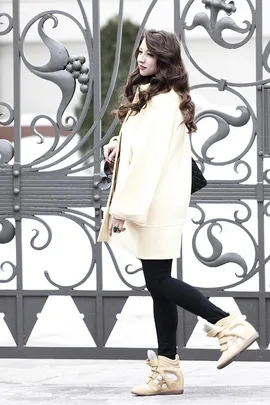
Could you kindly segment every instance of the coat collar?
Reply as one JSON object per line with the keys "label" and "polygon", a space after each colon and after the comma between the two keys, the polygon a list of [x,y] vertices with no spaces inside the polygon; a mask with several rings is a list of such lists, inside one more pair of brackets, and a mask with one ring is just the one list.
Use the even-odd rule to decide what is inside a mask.
{"label": "coat collar", "polygon": [[[147,90],[150,86],[150,83],[146,83],[148,84],[143,84],[139,85],[136,92],[136,96],[137,96],[139,91],[143,91]],[[171,96],[176,99],[177,99],[178,101],[180,96],[176,93],[174,89],[169,90],[167,93],[163,93],[165,94],[170,94],[170,96]]]}
{"label": "coat collar", "polygon": [[146,90],[150,87],[150,83],[146,83],[148,84],[143,84],[139,85],[139,90],[145,91]]}

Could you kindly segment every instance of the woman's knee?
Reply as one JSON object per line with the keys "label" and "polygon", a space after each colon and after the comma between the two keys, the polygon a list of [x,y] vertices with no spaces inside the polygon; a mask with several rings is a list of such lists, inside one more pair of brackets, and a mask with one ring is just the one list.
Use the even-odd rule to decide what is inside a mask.
{"label": "woman's knee", "polygon": [[167,278],[171,276],[171,260],[141,260],[145,279],[147,288],[151,295],[160,295],[162,291],[162,282]]}
{"label": "woman's knee", "polygon": [[155,277],[151,277],[149,274],[144,272],[145,283],[147,288],[150,293],[155,292],[157,286],[156,285],[156,281]]}
{"label": "woman's knee", "polygon": [[146,283],[147,290],[148,290],[150,294],[153,299],[158,298],[162,296],[163,296],[163,294],[161,286],[157,283],[150,282],[152,283],[148,284],[150,283]]}
{"label": "woman's knee", "polygon": [[145,278],[146,286],[148,290],[151,294],[153,296],[158,296],[162,295],[163,288],[163,284],[164,280],[165,280],[171,276],[167,274],[163,274],[161,275],[157,274],[149,276],[149,274],[145,274]]}

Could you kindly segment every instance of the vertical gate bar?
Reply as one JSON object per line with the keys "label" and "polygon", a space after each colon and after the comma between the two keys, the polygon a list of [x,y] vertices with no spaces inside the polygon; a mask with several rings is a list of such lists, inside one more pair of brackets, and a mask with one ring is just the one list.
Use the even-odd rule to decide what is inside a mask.
{"label": "vertical gate bar", "polygon": [[[178,347],[180,348],[184,348],[185,343],[184,324],[184,312],[182,308],[178,308],[178,320],[177,339]],[[180,22],[181,24],[180,15],[180,0],[173,0],[174,2],[174,31],[181,40],[180,33]],[[177,261],[177,278],[181,280],[182,280],[183,276],[182,265],[182,247],[181,250],[181,256]]]}
{"label": "vertical gate bar", "polygon": [[265,145],[264,150],[265,154],[270,155],[269,135],[269,131],[270,113],[270,91],[269,86],[265,85],[266,86],[262,86],[263,90],[264,97],[263,98],[263,102],[264,112],[263,110],[264,118],[264,123],[263,121],[264,127],[263,137],[264,145]]}
{"label": "vertical gate bar", "polygon": [[[98,120],[98,124],[94,132],[94,145],[98,145],[100,143],[101,135],[101,121],[99,120],[101,107],[101,67],[100,34],[100,0],[93,0],[92,5],[93,31],[93,58],[94,80],[94,110],[93,108],[94,116],[94,120]],[[96,311],[97,333],[97,347],[103,346],[103,304],[102,297],[98,294],[96,298]],[[102,252],[100,243],[96,243],[95,247],[96,265],[96,269],[97,291],[101,291],[103,287],[102,272]],[[94,173],[98,173],[100,170],[100,165],[99,161],[100,153],[99,147],[94,150]],[[98,189],[95,189],[95,194],[98,194]]]}
{"label": "vertical gate bar", "polygon": [[[257,184],[262,183],[263,181],[263,114],[262,91],[258,88],[256,92],[257,104],[257,178]],[[258,211],[258,255],[259,265],[259,289],[260,293],[265,293],[265,274],[264,259],[265,255],[264,242],[264,201],[257,201]],[[256,80],[262,80],[263,76],[263,63],[262,58],[263,50],[262,52],[263,42],[263,30],[262,23],[263,25],[262,10],[262,0],[256,0]],[[266,306],[265,295],[260,295],[259,302],[259,316],[260,348],[265,348],[266,344]]]}
{"label": "vertical gate bar", "polygon": [[174,31],[181,40],[180,33],[180,0],[173,0],[174,2]]}
{"label": "vertical gate bar", "polygon": [[[20,44],[20,0],[13,0],[13,79],[14,86],[13,88],[14,100],[13,99],[14,110],[14,166],[19,166],[21,162],[21,77],[20,52],[19,48]],[[16,252],[16,270],[17,278],[16,276],[17,285],[16,306],[17,314],[16,312],[17,324],[17,344],[21,351],[24,343],[23,333],[24,329],[23,324],[24,323],[23,316],[23,303],[21,294],[18,294],[18,290],[21,291],[23,287],[22,272],[22,238],[21,217],[19,213],[15,215],[15,230]]]}
{"label": "vertical gate bar", "polygon": [[[262,107],[261,115],[260,119],[262,120],[262,133],[261,150],[265,156],[266,153],[267,155],[267,140],[265,134],[265,127],[263,118],[265,113],[265,104],[266,100],[265,93],[265,86],[261,86],[260,88],[261,92],[261,109]],[[258,118],[259,120],[259,117]]]}
{"label": "vertical gate bar", "polygon": [[13,20],[14,24],[13,29],[13,62],[14,66],[13,71],[13,77],[14,89],[13,87],[14,95],[14,163],[21,163],[21,90],[20,86],[21,82],[20,77],[20,53],[19,49],[20,37],[20,23],[19,19],[20,7],[20,1],[16,0],[13,0]]}
{"label": "vertical gate bar", "polygon": [[262,150],[264,154],[268,154],[269,146],[268,138],[266,130],[266,125],[267,119],[263,119],[263,118],[263,117],[267,118],[267,95],[267,91],[265,88],[265,86],[262,86],[262,117],[263,121],[262,122]]}

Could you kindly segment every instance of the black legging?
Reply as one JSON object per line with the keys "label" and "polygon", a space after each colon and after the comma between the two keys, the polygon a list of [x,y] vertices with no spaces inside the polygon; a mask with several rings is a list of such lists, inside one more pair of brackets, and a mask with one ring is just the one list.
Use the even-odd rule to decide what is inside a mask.
{"label": "black legging", "polygon": [[140,259],[141,261],[147,288],[153,298],[154,312],[154,317],[158,342],[158,354],[174,359],[175,358],[177,345],[176,340],[176,335],[178,320],[177,309],[177,305],[190,312],[205,319],[213,324],[225,317],[229,314],[212,304],[199,290],[180,280],[171,277],[172,259],[158,260],[150,260]]}

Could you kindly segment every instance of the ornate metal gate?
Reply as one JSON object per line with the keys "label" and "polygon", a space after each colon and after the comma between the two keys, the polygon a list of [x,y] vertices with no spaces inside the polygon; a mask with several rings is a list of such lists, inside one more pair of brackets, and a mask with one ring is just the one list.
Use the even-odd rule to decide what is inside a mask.
{"label": "ornate metal gate", "polygon": [[[46,10],[30,20],[20,32],[20,0],[12,0],[12,14],[0,11],[0,36],[13,33],[13,56],[14,102],[13,106],[1,100],[0,107],[6,114],[0,121],[1,127],[14,124],[14,146],[6,140],[0,139],[0,210],[1,222],[0,243],[5,244],[15,239],[16,249],[13,262],[1,258],[1,270],[11,268],[11,275],[6,279],[0,271],[0,311],[16,343],[15,347],[0,347],[0,357],[145,358],[145,348],[123,347],[104,347],[117,321],[117,314],[121,312],[129,297],[140,297],[149,295],[143,285],[135,285],[134,278],[140,270],[130,271],[127,262],[123,267],[109,246],[94,243],[100,227],[102,210],[106,203],[107,193],[98,189],[101,155],[101,148],[110,137],[117,124],[114,120],[107,134],[101,139],[101,123],[104,112],[107,108],[113,91],[118,70],[124,7],[129,1],[119,0],[119,23],[115,61],[110,87],[103,105],[101,100],[100,49],[100,0],[92,0],[92,23],[87,19],[88,11],[84,8],[81,0],[77,0],[83,23],[67,12],[59,10]],[[267,163],[269,157],[270,73],[269,59],[270,40],[265,46],[263,36],[263,0],[250,1],[200,0],[179,1],[171,0],[174,16],[174,30],[179,34],[191,68],[201,73],[202,81],[192,87],[192,92],[210,90],[212,104],[218,105],[216,99],[224,97],[230,105],[232,96],[238,110],[237,115],[214,108],[204,109],[197,114],[201,142],[197,134],[191,139],[194,156],[200,161],[209,180],[208,187],[192,197],[190,212],[191,216],[184,239],[182,259],[177,261],[177,276],[188,280],[187,260],[199,267],[201,280],[196,283],[208,297],[231,297],[242,312],[246,314],[260,333],[259,346],[246,352],[241,358],[247,360],[269,360],[270,331],[269,327],[270,295],[266,270],[270,255],[265,244],[270,193]],[[23,288],[23,270],[22,223],[33,219],[44,225],[47,232],[47,241],[41,246],[37,244],[38,230],[30,242],[33,249],[40,251],[47,248],[52,238],[52,231],[43,216],[61,217],[75,222],[86,234],[92,250],[92,255],[87,273],[81,280],[71,285],[61,285],[53,280],[47,271],[43,274],[52,287],[45,290]],[[44,118],[49,121],[54,133],[54,142],[50,149],[29,164],[21,164],[21,61],[31,73],[57,85],[63,94],[55,120],[43,114],[35,117],[31,124],[32,134],[38,134],[35,128],[39,119]],[[34,347],[26,344],[47,300],[50,296],[66,296],[71,298],[84,318],[84,322],[97,347]],[[254,41],[256,54],[254,62],[255,78],[249,81],[231,81],[217,71],[210,73],[205,69],[203,61],[197,62],[189,46],[188,36],[199,29],[214,51],[239,52],[241,48]],[[45,33],[44,24],[49,18],[57,27],[59,14],[68,18],[81,30],[89,54],[84,57],[70,57],[68,50]],[[219,350],[192,348],[187,344],[196,325],[196,317],[179,309],[179,327],[178,344],[182,359],[216,359]],[[45,66],[34,66],[26,58],[24,48],[26,35],[37,22],[39,37],[50,50],[50,60]],[[77,79],[86,98],[79,120],[69,117],[64,120],[63,115],[74,94]],[[104,249],[110,255],[115,272],[124,285],[118,290],[104,289]],[[72,151],[64,151],[80,128],[92,101],[94,109],[94,123]],[[222,142],[227,142],[232,126],[241,131],[246,144],[241,151],[231,137],[228,149],[234,148],[232,157],[226,160]],[[95,147],[82,158],[70,164],[65,160],[78,150],[88,137],[93,137]],[[152,11],[159,1],[151,0],[137,36],[136,43]],[[229,180],[231,176],[219,170],[228,168],[235,173],[244,168],[247,172],[242,178]],[[96,287],[93,291],[83,287],[91,277],[96,277]],[[209,157],[208,150],[217,144],[223,147],[214,157]],[[256,109],[248,100],[247,90],[256,94]],[[234,280],[226,283],[224,270],[233,273]],[[244,4],[245,22],[236,9]],[[215,236],[216,229],[222,230],[227,239]],[[59,144],[60,130],[66,134],[65,142]],[[239,36],[231,42],[228,32]],[[88,168],[93,170],[93,174],[81,175]],[[84,209],[91,207],[94,214],[85,213]],[[16,283],[15,289],[8,287],[12,281]],[[193,217],[198,211],[200,219]],[[228,210],[222,215],[223,206]],[[211,287],[204,282],[210,280]],[[228,253],[223,253],[224,245]],[[66,152],[59,158],[61,151]]]}

